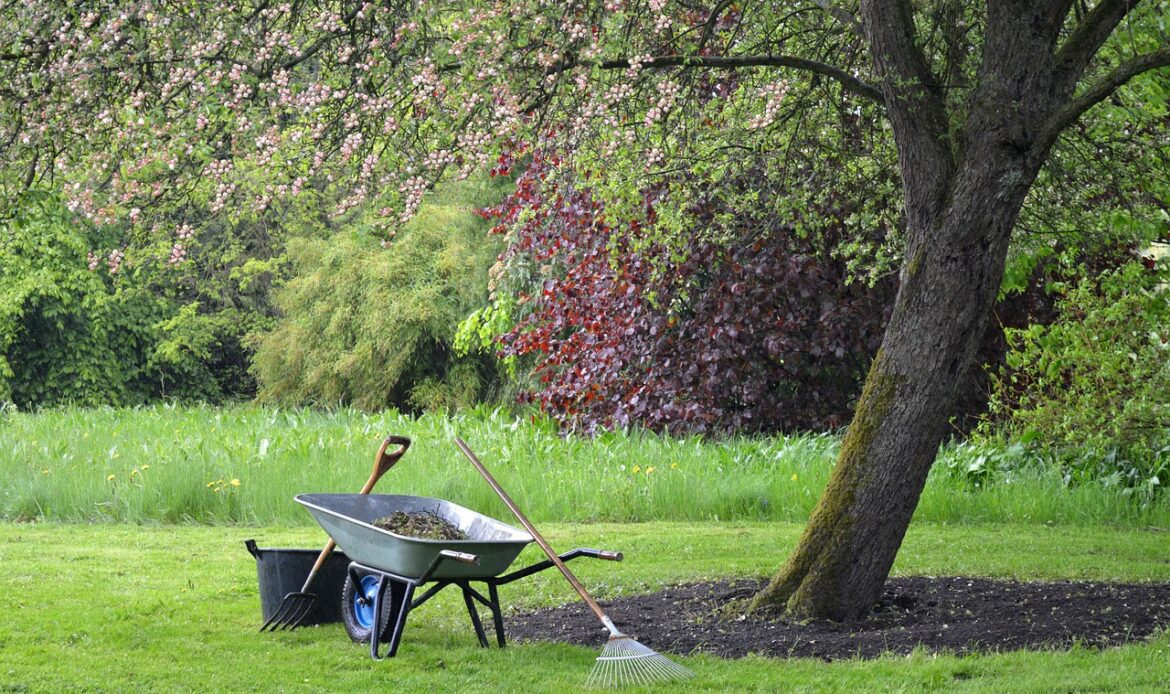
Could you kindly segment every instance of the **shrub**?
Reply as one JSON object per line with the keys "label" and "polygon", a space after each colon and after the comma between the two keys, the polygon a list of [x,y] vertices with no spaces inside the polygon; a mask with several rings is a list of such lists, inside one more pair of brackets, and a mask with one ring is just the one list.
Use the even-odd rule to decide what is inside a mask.
{"label": "shrub", "polygon": [[167,324],[179,313],[179,306],[145,287],[118,253],[102,259],[89,255],[94,231],[77,222],[53,194],[35,190],[24,194],[15,217],[6,221],[0,236],[0,402],[10,401],[21,408],[62,404],[109,405],[136,404],[165,396],[181,395],[208,400],[219,395],[202,355],[166,346],[174,337]]}
{"label": "shrub", "polygon": [[1055,323],[1006,331],[1010,347],[1006,368],[997,379],[991,407],[1000,434],[1028,439],[1054,456],[1065,468],[1070,481],[1108,478],[1131,487],[1157,487],[1165,482],[1170,463],[1170,366],[1170,294],[1158,282],[1166,280],[1166,271],[1153,270],[1136,261],[1119,268],[1072,283],[1058,302]]}
{"label": "shrub", "polygon": [[258,397],[261,401],[289,404],[350,405],[371,410],[393,406],[418,409],[470,404],[489,393],[499,380],[494,359],[480,355],[455,356],[451,345],[458,323],[487,300],[487,271],[499,249],[487,235],[487,224],[473,214],[474,203],[492,193],[488,183],[467,183],[427,204],[391,241],[378,241],[377,234],[360,226],[323,238],[294,240],[287,249],[295,276],[277,292],[276,303],[283,314],[271,331],[255,335],[254,371],[260,385]]}
{"label": "shrub", "polygon": [[517,322],[499,339],[504,356],[534,360],[535,386],[526,396],[567,426],[587,431],[637,424],[659,430],[712,432],[767,431],[837,427],[846,422],[861,379],[880,339],[891,282],[881,282],[874,288],[848,283],[845,262],[830,255],[844,229],[820,221],[818,234],[799,234],[792,225],[730,212],[714,202],[696,200],[692,218],[708,224],[733,218],[731,226],[714,235],[694,229],[672,234],[657,228],[656,190],[645,190],[641,214],[624,218],[604,208],[588,187],[556,178],[545,155],[536,151],[511,196],[488,212],[509,235],[505,275],[512,295],[496,303],[501,310],[481,315],[476,330],[504,314]]}

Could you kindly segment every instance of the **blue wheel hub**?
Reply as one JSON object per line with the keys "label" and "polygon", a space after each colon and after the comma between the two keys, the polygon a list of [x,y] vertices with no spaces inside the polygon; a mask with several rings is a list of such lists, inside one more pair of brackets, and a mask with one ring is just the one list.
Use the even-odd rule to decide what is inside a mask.
{"label": "blue wheel hub", "polygon": [[354,592],[352,608],[355,619],[360,626],[366,629],[372,629],[375,615],[374,604],[379,582],[377,577],[373,575],[366,575],[361,578],[359,584]]}

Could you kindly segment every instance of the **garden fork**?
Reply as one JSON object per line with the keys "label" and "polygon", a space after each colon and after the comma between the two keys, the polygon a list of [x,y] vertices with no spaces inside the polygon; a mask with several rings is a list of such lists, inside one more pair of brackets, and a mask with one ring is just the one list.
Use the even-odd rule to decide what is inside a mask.
{"label": "garden fork", "polygon": [[[316,594],[308,592],[317,574],[336,545],[331,538],[318,557],[299,592],[291,592],[285,595],[279,608],[261,627],[260,631],[292,630],[301,624],[315,603]],[[411,442],[409,438],[391,435],[386,438],[376,454],[371,475],[359,493],[364,495],[369,494],[378,481],[405,453]],[[392,443],[400,447],[391,453],[385,451]]]}

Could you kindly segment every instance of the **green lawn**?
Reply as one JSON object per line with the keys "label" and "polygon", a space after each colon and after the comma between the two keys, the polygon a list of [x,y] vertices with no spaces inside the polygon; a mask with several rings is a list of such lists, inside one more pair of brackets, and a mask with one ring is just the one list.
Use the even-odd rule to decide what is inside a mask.
{"label": "green lawn", "polygon": [[[260,620],[254,562],[242,542],[252,536],[263,546],[316,546],[324,541],[320,529],[107,524],[0,524],[0,691],[476,691],[576,691],[600,650],[547,644],[478,649],[457,595],[445,595],[412,614],[398,658],[376,663],[335,624],[273,635],[256,633]],[[682,658],[698,675],[685,691],[1163,691],[1170,678],[1170,635],[1151,642],[1108,651],[1022,652],[961,658],[926,654],[830,664],[807,660]],[[894,572],[898,574],[962,574],[1038,579],[1075,578],[1170,582],[1170,533],[1124,528],[917,524],[911,529]],[[638,524],[544,524],[551,542],[562,551],[576,545],[620,549],[628,556],[623,564],[578,560],[573,566],[599,597],[650,590],[662,584],[711,576],[760,575],[776,567],[799,534],[800,524],[748,522],[710,524],[657,522]],[[504,588],[501,598],[512,607],[570,602],[575,594],[551,570]],[[531,547],[520,560],[539,558]]]}
{"label": "green lawn", "polygon": [[[337,625],[262,635],[254,562],[242,542],[253,537],[264,547],[316,547],[326,538],[291,497],[305,491],[356,491],[365,479],[379,442],[388,432],[411,436],[416,445],[375,491],[439,496],[503,519],[511,516],[451,444],[453,434],[462,434],[559,549],[591,545],[626,552],[624,564],[578,560],[573,567],[600,599],[702,578],[767,575],[784,560],[827,479],[840,439],[830,435],[781,436],[711,441],[623,431],[589,439],[559,436],[547,426],[491,411],[409,418],[395,413],[161,406],[136,409],[58,410],[0,415],[0,675],[0,691],[45,691],[574,691],[580,689],[600,648],[543,644],[479,650],[458,595],[442,595],[412,615],[397,659],[377,663]],[[900,574],[1170,582],[1170,531],[1168,495],[1144,503],[1107,484],[1065,485],[1058,470],[1030,460],[975,483],[965,473],[985,451],[958,444],[943,449],[893,572]],[[684,691],[1165,691],[1170,678],[1170,634],[1146,643],[1107,651],[1021,652],[958,658],[928,654],[829,664],[808,660],[682,658],[699,675]],[[564,603],[577,597],[551,570],[501,589],[503,603],[514,608]],[[531,547],[519,561],[541,558]]]}

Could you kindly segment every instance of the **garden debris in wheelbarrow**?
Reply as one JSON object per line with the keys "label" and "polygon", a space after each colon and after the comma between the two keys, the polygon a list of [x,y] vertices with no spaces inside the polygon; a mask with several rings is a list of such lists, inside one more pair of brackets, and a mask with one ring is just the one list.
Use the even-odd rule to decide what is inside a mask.
{"label": "garden debris in wheelbarrow", "polygon": [[457,526],[438,515],[437,511],[420,511],[412,512],[396,511],[391,514],[374,520],[372,525],[396,534],[414,538],[434,540],[464,540],[469,539],[466,533],[461,530]]}

